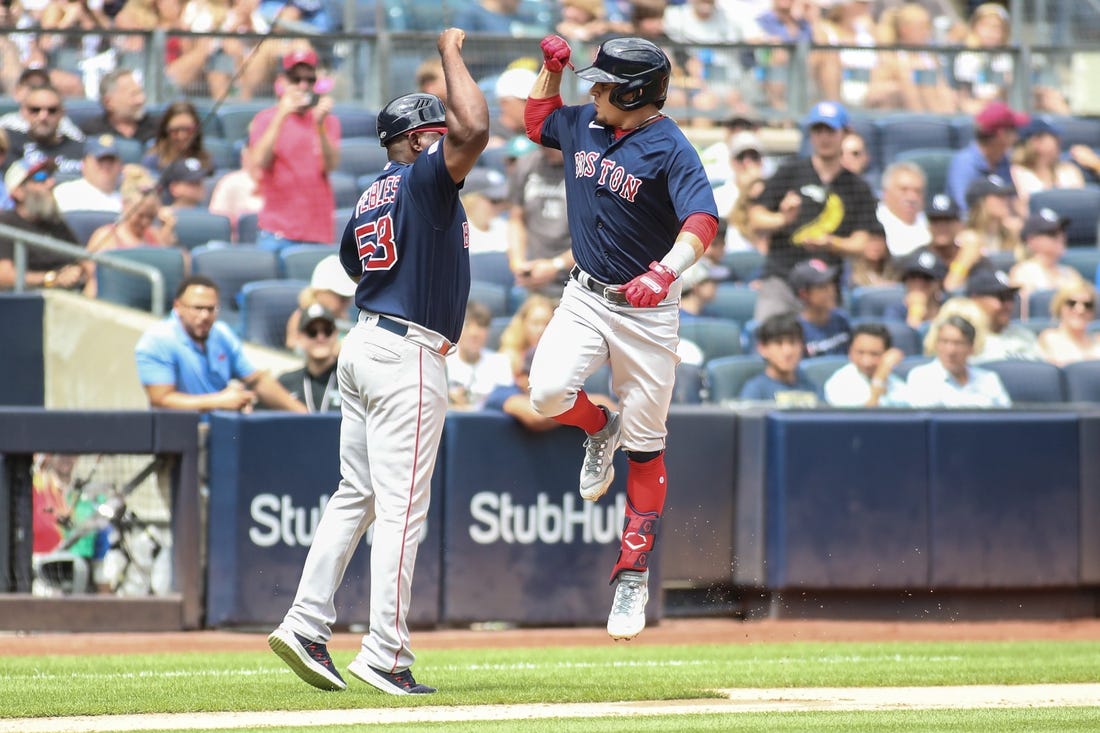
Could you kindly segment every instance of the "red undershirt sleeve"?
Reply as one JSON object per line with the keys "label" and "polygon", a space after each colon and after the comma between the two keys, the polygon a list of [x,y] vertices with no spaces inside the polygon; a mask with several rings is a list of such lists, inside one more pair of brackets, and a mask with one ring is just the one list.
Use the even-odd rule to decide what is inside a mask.
{"label": "red undershirt sleeve", "polygon": [[542,124],[551,112],[563,106],[563,102],[560,94],[555,96],[541,99],[528,98],[525,106],[524,115],[525,130],[527,137],[536,143],[541,143],[541,132]]}
{"label": "red undershirt sleeve", "polygon": [[718,230],[718,221],[716,217],[707,213],[701,212],[695,212],[687,217],[681,228],[681,232],[690,232],[699,238],[702,242],[704,247],[704,252],[708,248],[716,235]]}

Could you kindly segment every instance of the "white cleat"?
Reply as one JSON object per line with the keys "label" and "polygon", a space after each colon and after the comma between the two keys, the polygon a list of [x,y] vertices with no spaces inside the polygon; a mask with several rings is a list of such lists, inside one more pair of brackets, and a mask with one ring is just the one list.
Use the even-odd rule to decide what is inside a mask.
{"label": "white cleat", "polygon": [[587,437],[585,444],[586,452],[580,474],[579,492],[583,500],[594,502],[604,495],[613,481],[614,477],[613,457],[619,445],[621,429],[621,419],[620,414],[601,406],[601,410],[607,414],[607,423],[601,430]]}
{"label": "white cleat", "polygon": [[619,574],[618,582],[607,624],[607,632],[614,640],[631,640],[645,628],[645,607],[648,600],[648,572],[624,571]]}

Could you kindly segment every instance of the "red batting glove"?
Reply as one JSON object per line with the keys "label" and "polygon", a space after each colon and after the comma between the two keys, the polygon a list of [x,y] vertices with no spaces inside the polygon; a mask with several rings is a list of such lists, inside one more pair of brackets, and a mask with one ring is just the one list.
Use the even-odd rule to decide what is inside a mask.
{"label": "red batting glove", "polygon": [[567,41],[558,35],[548,35],[540,43],[544,56],[544,65],[547,70],[553,73],[561,73],[570,60],[571,50]]}
{"label": "red batting glove", "polygon": [[632,307],[654,307],[667,297],[671,285],[678,276],[672,269],[655,261],[650,263],[648,271],[636,277],[622,287],[622,293]]}

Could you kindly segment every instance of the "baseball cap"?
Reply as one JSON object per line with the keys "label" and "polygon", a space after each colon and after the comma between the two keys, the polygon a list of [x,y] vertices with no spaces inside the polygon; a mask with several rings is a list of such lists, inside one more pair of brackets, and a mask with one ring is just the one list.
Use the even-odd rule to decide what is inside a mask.
{"label": "baseball cap", "polygon": [[[42,85],[49,83],[49,71],[47,67],[40,65],[30,65],[23,69],[17,80],[17,85],[20,86],[31,84]],[[32,82],[33,77],[37,77],[38,82]]]}
{"label": "baseball cap", "polygon": [[1052,209],[1044,207],[1029,215],[1022,229],[1021,236],[1025,238],[1037,234],[1051,234],[1063,231],[1070,223],[1070,219],[1062,216]]}
{"label": "baseball cap", "polygon": [[687,292],[705,282],[719,280],[722,273],[712,266],[707,262],[700,260],[695,263],[686,269],[681,273],[682,291]]}
{"label": "baseball cap", "polygon": [[804,288],[827,284],[836,280],[837,268],[828,266],[823,260],[814,258],[799,263],[793,267],[789,275],[788,280],[791,287],[796,293]]}
{"label": "baseball cap", "polygon": [[983,267],[972,271],[967,281],[965,291],[967,296],[997,295],[1016,292],[1020,289],[1011,284],[1008,274],[1001,270],[995,270],[987,267]]}
{"label": "baseball cap", "polygon": [[761,140],[755,133],[745,130],[733,134],[731,138],[729,145],[731,157],[735,157],[744,152],[752,150],[760,154],[763,154],[763,146]]}
{"label": "baseball cap", "polygon": [[56,170],[56,164],[52,158],[43,158],[33,162],[23,159],[12,161],[4,175],[5,188],[10,192],[19,188],[29,178],[40,171],[47,170],[52,173]]}
{"label": "baseball cap", "polygon": [[342,297],[352,297],[356,290],[356,284],[348,275],[340,262],[338,255],[333,254],[325,257],[316,264],[311,277],[310,287],[315,289],[331,291]]}
{"label": "baseball cap", "polygon": [[846,108],[839,103],[830,101],[823,101],[816,104],[811,110],[804,123],[804,127],[808,129],[817,124],[824,124],[835,130],[839,130],[847,127],[849,123],[849,117]]}
{"label": "baseball cap", "polygon": [[990,135],[1000,129],[1021,128],[1029,124],[1031,118],[1025,113],[1016,111],[1002,101],[993,101],[986,105],[975,117],[974,122],[976,133]]}
{"label": "baseball cap", "polygon": [[475,193],[483,194],[487,199],[500,201],[507,198],[507,178],[500,172],[493,169],[481,167],[475,167],[468,174],[462,189],[462,194]]}
{"label": "baseball cap", "polygon": [[316,68],[318,64],[317,54],[311,49],[297,49],[285,54],[282,58],[282,68],[287,71],[299,64],[304,64]]}
{"label": "baseball cap", "polygon": [[999,175],[993,174],[974,179],[969,185],[966,190],[965,196],[968,208],[973,208],[977,202],[988,195],[1011,196],[1015,194],[1015,187]]}
{"label": "baseball cap", "polygon": [[902,280],[912,275],[922,276],[935,280],[944,280],[949,270],[943,260],[934,253],[927,250],[918,250],[903,259],[900,268],[900,276]]}
{"label": "baseball cap", "polygon": [[177,160],[172,162],[165,170],[164,175],[164,180],[167,185],[176,182],[198,182],[204,180],[207,176],[207,172],[199,159],[191,157]]}
{"label": "baseball cap", "polygon": [[1050,115],[1037,115],[1031,119],[1030,123],[1020,131],[1021,137],[1025,140],[1033,136],[1040,134],[1049,134],[1059,138],[1062,138],[1062,129]]}
{"label": "baseball cap", "polygon": [[512,68],[504,71],[497,79],[495,85],[495,93],[497,100],[508,97],[526,100],[537,77],[535,72],[526,68]]}
{"label": "baseball cap", "polygon": [[518,158],[538,148],[538,145],[529,139],[525,134],[513,136],[508,142],[506,146],[507,156],[511,158]]}
{"label": "baseball cap", "polygon": [[926,217],[930,220],[943,220],[947,219],[956,220],[960,219],[960,210],[952,198],[948,194],[941,193],[933,196],[929,202],[925,210]]}
{"label": "baseball cap", "polygon": [[336,320],[336,316],[329,310],[319,303],[314,303],[299,311],[299,331],[303,332],[307,330],[310,324],[321,319],[335,326]]}
{"label": "baseball cap", "polygon": [[120,157],[120,153],[115,136],[110,134],[97,135],[99,136],[88,137],[85,142],[84,150],[84,154],[97,158],[106,157]]}

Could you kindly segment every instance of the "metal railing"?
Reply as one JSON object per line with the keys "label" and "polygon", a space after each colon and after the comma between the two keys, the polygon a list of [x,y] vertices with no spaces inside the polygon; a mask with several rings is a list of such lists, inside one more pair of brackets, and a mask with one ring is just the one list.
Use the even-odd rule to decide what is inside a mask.
{"label": "metal railing", "polygon": [[165,313],[165,279],[160,270],[153,266],[123,259],[112,255],[110,251],[91,253],[84,248],[64,241],[7,225],[0,224],[0,237],[11,239],[14,243],[13,262],[15,273],[14,292],[22,292],[26,291],[25,280],[27,269],[27,247],[70,257],[76,260],[94,262],[99,266],[109,267],[143,278],[149,282],[151,295],[150,311],[155,317],[162,317]]}

